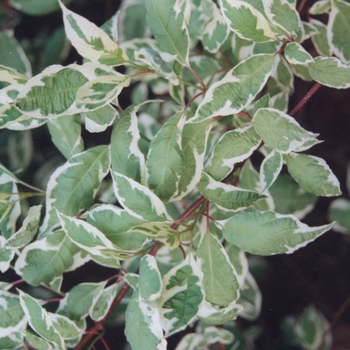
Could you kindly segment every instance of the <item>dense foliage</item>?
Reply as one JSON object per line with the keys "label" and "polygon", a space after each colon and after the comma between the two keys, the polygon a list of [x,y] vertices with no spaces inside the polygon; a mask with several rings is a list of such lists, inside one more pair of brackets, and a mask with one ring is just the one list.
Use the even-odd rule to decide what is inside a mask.
{"label": "dense foliage", "polygon": [[[293,253],[332,228],[333,222],[312,228],[301,221],[312,209],[319,196],[337,196],[341,194],[338,180],[324,160],[304,152],[320,142],[316,133],[304,129],[293,117],[322,85],[338,89],[350,88],[350,39],[342,33],[350,21],[350,4],[343,0],[320,0],[311,7],[303,21],[293,0],[242,1],[238,0],[164,0],[124,1],[120,10],[100,28],[67,8],[68,1],[48,1],[49,7],[12,0],[12,5],[21,11],[39,15],[62,8],[66,36],[83,59],[82,64],[59,65],[47,58],[47,67],[34,76],[28,59],[10,30],[0,32],[0,44],[12,52],[12,58],[0,62],[0,128],[18,131],[16,138],[7,140],[18,145],[13,155],[17,170],[0,165],[0,270],[4,273],[14,272],[23,284],[0,282],[0,348],[80,349],[98,338],[111,314],[125,315],[125,336],[134,350],[167,349],[167,337],[193,326],[175,349],[205,349],[215,343],[226,344],[227,349],[235,349],[254,339],[258,332],[251,331],[239,338],[233,322],[238,316],[252,321],[259,315],[262,295],[249,267],[249,257]],[[49,176],[39,189],[25,181],[30,163],[26,157],[32,129],[47,127],[53,143],[65,158],[62,164],[49,164]],[[307,349],[330,349],[332,335],[327,331],[328,322],[318,310],[311,306],[297,319],[288,318],[283,327],[292,340]],[[67,292],[61,291],[65,273],[79,268],[89,261],[113,271],[109,278],[96,282],[80,281]],[[289,99],[294,91],[294,76],[316,83],[295,108],[289,111]],[[350,206],[344,199],[334,202],[329,217],[345,230],[350,228],[347,219]],[[99,145],[84,145],[83,133],[98,133],[111,136]],[[52,38],[62,56],[66,48],[63,32],[58,32]],[[323,23],[314,16],[328,14],[329,20]],[[310,38],[313,45],[306,50],[303,45]]]}

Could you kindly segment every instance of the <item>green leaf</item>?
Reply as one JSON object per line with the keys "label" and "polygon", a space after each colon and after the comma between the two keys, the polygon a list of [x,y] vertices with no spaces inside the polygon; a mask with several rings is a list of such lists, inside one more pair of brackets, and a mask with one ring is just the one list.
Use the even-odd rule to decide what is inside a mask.
{"label": "green leaf", "polygon": [[52,118],[48,120],[48,127],[52,140],[55,145],[66,158],[67,159],[79,153],[84,151],[84,144],[81,135],[81,119],[80,115],[76,114],[77,115],[63,115],[56,118]]}
{"label": "green leaf", "polygon": [[194,321],[197,315],[204,296],[201,287],[202,273],[192,255],[188,255],[186,259],[181,263],[172,268],[163,278],[163,288],[161,302],[162,307],[161,311],[162,313],[161,324],[167,336],[177,332],[187,327],[187,325]]}
{"label": "green leaf", "polygon": [[216,144],[208,162],[207,173],[216,180],[219,181],[226,177],[233,169],[236,164],[241,162],[250,157],[259,146],[262,140],[251,125],[246,127],[229,131],[223,134]]}
{"label": "green leaf", "polygon": [[240,38],[254,42],[267,42],[276,40],[274,33],[272,31],[268,22],[262,13],[257,10],[254,6],[247,2],[238,0],[221,0],[220,3],[221,11],[232,31],[234,31]]}
{"label": "green leaf", "polygon": [[164,202],[168,202],[176,193],[178,189],[178,184],[183,171],[184,155],[181,148],[182,113],[178,112],[168,119],[150,143],[150,150],[147,157],[146,164],[148,177],[147,180],[148,187]]}
{"label": "green leaf", "polygon": [[304,224],[294,217],[290,215],[283,215],[272,212],[260,212],[247,210],[235,214],[224,224],[223,235],[227,241],[252,254],[267,255],[281,254],[285,253],[289,254],[306,245],[330,229],[334,224],[330,224],[317,227],[310,227]]}
{"label": "green leaf", "polygon": [[309,12],[309,13],[313,15],[317,15],[327,13],[329,13],[331,9],[331,1],[329,0],[318,0],[310,7]]}
{"label": "green leaf", "polygon": [[64,340],[54,326],[51,318],[49,313],[42,307],[40,305],[38,301],[27,294],[19,290],[20,302],[24,312],[31,327],[34,331],[47,341],[51,342],[60,349],[64,349],[65,345]]}
{"label": "green leaf", "polygon": [[261,179],[263,189],[262,192],[266,191],[276,180],[282,168],[283,164],[283,159],[282,155],[278,152],[274,150],[267,156],[266,156],[260,167],[260,181]]}
{"label": "green leaf", "polygon": [[328,43],[327,30],[327,26],[323,23],[322,22],[315,19],[311,19],[311,23],[315,26],[318,31],[318,33],[314,35],[311,36],[312,43],[313,43],[318,53],[323,56],[331,56],[332,54],[331,48],[329,42]]}
{"label": "green leaf", "polygon": [[76,268],[80,265],[85,262],[79,254],[79,250],[62,231],[56,231],[43,238],[31,243],[23,249],[15,264],[15,271],[20,276],[28,283],[33,286],[37,286],[42,283],[49,283],[57,276],[59,276],[72,267]]}
{"label": "green leaf", "polygon": [[22,227],[13,235],[7,240],[6,246],[10,248],[22,248],[29,244],[37,232],[39,227],[41,211],[42,205],[38,205],[36,206],[32,206],[28,211],[27,217],[24,219]]}
{"label": "green leaf", "polygon": [[154,256],[147,254],[141,258],[140,263],[139,282],[140,296],[146,303],[151,305],[158,302],[161,296],[162,286],[162,280],[160,272],[158,268],[156,260]]}
{"label": "green leaf", "polygon": [[314,59],[312,57],[299,43],[295,42],[290,42],[285,45],[284,55],[287,61],[291,64],[298,64],[305,65],[311,62],[314,62]]}
{"label": "green leaf", "polygon": [[56,220],[57,216],[55,209],[64,214],[71,216],[75,216],[82,210],[89,208],[93,202],[97,191],[99,188],[103,179],[109,171],[110,160],[109,147],[105,146],[97,146],[72,157],[63,165],[55,170],[51,176],[47,186],[46,215],[43,224],[41,228],[41,232],[51,228],[57,224]]}
{"label": "green leaf", "polygon": [[266,197],[264,196],[252,191],[219,182],[214,180],[210,176],[203,172],[201,180],[198,184],[197,187],[203,196],[217,205],[222,208],[230,210],[235,210],[249,206],[259,199]]}
{"label": "green leaf", "polygon": [[0,236],[0,270],[3,274],[4,273],[10,268],[10,264],[15,255],[15,250],[11,249],[8,249],[6,246],[6,239],[2,236]]}
{"label": "green leaf", "polygon": [[138,143],[140,139],[140,135],[138,127],[138,122],[137,113],[139,109],[146,102],[139,104],[130,106],[124,110],[119,119],[114,126],[111,138],[111,151],[112,169],[116,172],[131,178],[138,182],[143,182],[145,175],[145,158],[142,152],[140,151]]}
{"label": "green leaf", "polygon": [[0,339],[5,337],[10,336],[26,327],[27,319],[20,304],[18,296],[9,292],[0,289],[0,312],[1,316],[0,321],[0,331],[1,337]]}
{"label": "green leaf", "polygon": [[104,289],[101,294],[98,300],[97,300],[90,316],[93,320],[97,322],[103,319],[107,314],[110,309],[111,306],[113,301],[117,295],[118,289],[119,289],[117,284],[112,284],[112,285]]}
{"label": "green leaf", "polygon": [[73,243],[93,256],[105,258],[110,258],[121,259],[123,251],[117,247],[104,236],[97,228],[86,222],[82,220],[78,219],[74,217],[70,217],[66,216],[59,212],[58,214],[63,230]]}
{"label": "green leaf", "polygon": [[328,219],[331,221],[335,221],[335,226],[334,224],[333,230],[340,231],[338,232],[349,234],[350,232],[350,202],[344,198],[340,198],[333,201],[332,202],[328,210]]}
{"label": "green leaf", "polygon": [[339,89],[345,89],[350,87],[350,67],[342,62],[336,58],[332,57],[317,57],[314,59],[314,63],[309,63],[308,68],[311,78],[323,85]]}
{"label": "green leaf", "polygon": [[301,27],[301,23],[299,15],[296,9],[294,4],[287,0],[269,0],[264,2],[264,6],[266,14],[273,28],[278,34],[282,34],[282,38],[297,39],[299,34],[299,31]]}
{"label": "green leaf", "polygon": [[350,28],[350,5],[347,1],[339,0],[335,0],[331,2],[331,10],[329,14],[329,18],[327,27],[329,42],[333,51],[335,55],[339,57],[343,63],[350,63],[350,41],[348,36],[343,34],[349,32]]}
{"label": "green leaf", "polygon": [[70,319],[74,321],[80,321],[93,312],[95,304],[101,295],[104,288],[107,282],[104,281],[99,283],[81,283],[74,286],[65,296],[60,302],[59,307],[57,310],[58,314],[66,316]]}
{"label": "green leaf", "polygon": [[103,132],[110,126],[112,125],[117,115],[116,110],[110,105],[106,105],[102,107],[90,112],[83,113],[85,120],[85,129],[91,133]]}
{"label": "green leaf", "polygon": [[300,126],[295,120],[295,119],[284,113],[276,109],[270,108],[260,108],[255,114],[253,118],[253,126],[256,131],[263,140],[267,146],[281,153],[285,154],[294,151],[300,151],[308,149],[315,144],[320,142],[315,138],[319,135],[307,131]]}
{"label": "green leaf", "polygon": [[167,346],[167,343],[163,335],[163,331],[160,322],[160,318],[159,311],[149,306],[140,298],[138,289],[136,290],[127,306],[125,318],[126,318],[125,333],[127,339],[133,349],[152,350],[156,349],[165,350]]}
{"label": "green leaf", "polygon": [[288,170],[291,175],[298,183],[301,188],[318,196],[336,196],[341,194],[339,182],[329,167],[323,159],[314,156],[302,154],[296,154],[292,153],[285,156],[285,160],[287,164]]}
{"label": "green leaf", "polygon": [[[294,92],[294,75],[292,70],[290,66],[282,55],[278,55],[278,63],[275,72],[272,73],[272,77],[275,78],[277,84],[280,89],[287,92],[290,94]],[[265,105],[267,106],[260,106],[263,107],[269,107],[269,105]]]}
{"label": "green leaf", "polygon": [[[10,0],[12,6],[21,12],[28,15],[35,16],[40,16],[47,15],[55,11],[59,10],[59,5],[57,1],[58,0],[47,0],[44,6],[41,0]],[[63,3],[67,4],[73,0],[62,0]]]}
{"label": "green leaf", "polygon": [[[17,40],[15,39],[13,31],[2,31],[0,34],[0,46],[2,49],[2,54],[0,60],[1,68],[0,81],[6,81],[12,84],[12,82],[7,80],[16,80],[14,82],[15,85],[23,85],[28,78],[32,75],[32,71],[30,63],[23,49]],[[5,78],[6,80],[2,80]]]}
{"label": "green leaf", "polygon": [[50,313],[50,317],[55,328],[59,333],[62,337],[64,339],[74,339],[80,337],[84,334],[84,329],[80,329],[75,322],[74,322],[67,317],[65,316],[53,313]]}
{"label": "green leaf", "polygon": [[268,79],[273,69],[275,60],[273,55],[262,54],[253,56],[241,62],[227,73],[224,78],[212,85],[206,93],[204,98],[198,107],[195,116],[189,119],[189,122],[197,122],[218,116],[224,116],[238,113],[251,103],[264,86]]}
{"label": "green leaf", "polygon": [[145,0],[146,12],[146,21],[161,49],[170,54],[175,56],[180,63],[186,66],[188,65],[189,41],[188,31],[184,21],[184,18],[177,0]]}
{"label": "green leaf", "polygon": [[131,250],[140,248],[145,241],[146,237],[142,232],[126,232],[131,228],[144,222],[145,221],[130,214],[125,210],[113,205],[107,204],[103,204],[94,208],[88,212],[87,221],[88,222],[97,228],[114,244],[124,250]]}
{"label": "green leaf", "polygon": [[206,231],[203,235],[197,250],[198,262],[203,274],[203,286],[206,300],[215,305],[223,306],[227,306],[237,299],[239,295],[239,286],[235,269],[231,263],[225,250],[218,239],[210,232]]}
{"label": "green leaf", "polygon": [[27,330],[24,330],[23,334],[24,334],[26,340],[29,344],[30,345],[36,349],[49,350],[54,350],[53,344],[49,342],[31,332]]}
{"label": "green leaf", "polygon": [[94,24],[83,17],[69,10],[59,1],[63,14],[64,23],[67,36],[72,43],[72,44],[81,56],[90,60],[111,66],[117,66],[125,63],[129,61],[129,59],[125,52],[108,36],[108,34]]}
{"label": "green leaf", "polygon": [[112,171],[113,185],[115,194],[119,202],[129,214],[143,220],[158,222],[172,221],[162,201],[148,188],[138,183],[130,178]]}

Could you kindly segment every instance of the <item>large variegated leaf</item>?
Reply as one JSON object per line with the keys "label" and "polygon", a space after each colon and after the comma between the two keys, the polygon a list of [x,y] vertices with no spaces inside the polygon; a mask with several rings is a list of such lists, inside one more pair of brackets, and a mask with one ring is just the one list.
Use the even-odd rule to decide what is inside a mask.
{"label": "large variegated leaf", "polygon": [[276,180],[282,168],[283,164],[283,159],[282,155],[278,152],[274,150],[267,156],[266,156],[260,167],[260,178],[262,185],[263,189],[262,192],[266,191]]}
{"label": "large variegated leaf", "polygon": [[37,300],[33,298],[29,295],[19,290],[20,302],[24,312],[32,329],[43,338],[48,341],[54,344],[56,348],[63,349],[66,347],[63,338],[54,326],[51,318],[49,313],[41,306]]}
{"label": "large variegated leaf", "polygon": [[224,225],[223,234],[227,241],[252,254],[266,255],[270,255],[286,253],[289,254],[306,245],[316,239],[316,238],[332,228],[333,224],[330,224],[317,227],[310,227],[304,224],[294,217],[290,215],[283,215],[272,212],[260,212],[247,210],[238,213],[232,216]]}
{"label": "large variegated leaf", "polygon": [[81,135],[81,119],[80,115],[63,115],[57,118],[51,118],[48,122],[48,126],[51,137],[53,142],[63,155],[68,159],[74,155],[84,151],[84,146],[83,141]]}
{"label": "large variegated leaf", "polygon": [[0,312],[1,316],[0,321],[0,329],[1,339],[14,334],[26,327],[27,320],[20,303],[18,296],[4,290],[0,290]]}
{"label": "large variegated leaf", "polygon": [[158,268],[156,260],[154,256],[148,254],[141,258],[140,264],[139,281],[140,298],[148,304],[152,305],[157,303],[161,297],[162,285],[162,280],[160,272]]}
{"label": "large variegated leaf", "polygon": [[218,239],[210,232],[206,231],[203,235],[197,251],[198,262],[203,273],[203,286],[206,300],[215,305],[222,306],[227,306],[237,299],[239,295],[239,284],[235,269],[231,263],[228,255]]}
{"label": "large variegated leaf", "polygon": [[332,57],[324,57],[320,56],[315,58],[313,63],[308,64],[308,70],[311,77],[316,81],[323,85],[339,89],[345,89],[350,87],[350,67],[342,62],[336,58]]}
{"label": "large variegated leaf", "polygon": [[145,0],[146,10],[146,20],[148,25],[162,50],[174,56],[178,61],[184,65],[188,65],[189,41],[188,31],[184,21],[184,18],[180,8],[178,0]]}
{"label": "large variegated leaf", "polygon": [[247,126],[247,127],[236,129],[223,134],[216,144],[209,160],[207,169],[206,170],[208,174],[216,180],[219,181],[226,177],[233,169],[235,164],[243,161],[251,156],[254,151],[258,148],[261,142],[261,139],[252,126]]}
{"label": "large variegated leaf", "polygon": [[88,223],[82,220],[78,219],[74,217],[68,217],[61,213],[58,214],[63,229],[66,234],[72,242],[92,256],[100,256],[104,258],[108,258],[113,257],[118,260],[124,258],[123,252],[120,248],[115,246],[106,236],[95,227]]}
{"label": "large variegated leaf", "polygon": [[41,283],[49,283],[56,277],[61,275],[67,270],[73,266],[76,268],[88,260],[81,257],[80,250],[77,246],[73,244],[63,231],[57,231],[48,235],[44,238],[35,241],[24,248],[15,263],[15,271],[20,276],[28,283],[33,286],[37,286]]}
{"label": "large variegated leaf", "polygon": [[309,148],[315,144],[320,142],[315,138],[319,135],[307,131],[300,126],[295,120],[295,119],[276,109],[270,108],[260,108],[255,114],[253,118],[253,126],[256,131],[263,140],[267,146],[279,152],[284,154]]}
{"label": "large variegated leaf", "polygon": [[58,168],[51,176],[47,186],[46,215],[40,231],[48,230],[57,224],[56,220],[57,216],[55,209],[64,214],[71,216],[77,215],[80,211],[88,208],[92,204],[103,179],[109,171],[110,160],[109,147],[105,146],[97,146],[84,152],[78,154],[70,158],[65,164]]}
{"label": "large variegated leaf", "polygon": [[249,2],[237,0],[220,0],[219,3],[223,14],[226,19],[229,26],[237,35],[243,39],[255,42],[264,42],[276,40],[275,36],[270,27],[269,23],[261,12],[260,12],[252,5]]}
{"label": "large variegated leaf", "polygon": [[249,206],[259,199],[266,197],[258,193],[241,188],[226,184],[216,181],[204,172],[203,171],[201,180],[198,184],[197,187],[204,197],[216,204],[220,207],[225,209],[232,210],[236,210],[241,208],[245,208]]}
{"label": "large variegated leaf", "polygon": [[158,222],[172,221],[163,203],[150,189],[123,175],[112,171],[113,184],[114,192],[120,203],[130,214],[142,220]]}
{"label": "large variegated leaf", "polygon": [[184,168],[184,155],[182,149],[181,133],[182,125],[182,114],[179,112],[174,115],[165,122],[162,127],[150,143],[150,147],[146,162],[147,172],[147,183],[149,187],[159,198],[165,202],[169,201],[178,191],[178,184]]}
{"label": "large variegated leaf", "polygon": [[301,188],[318,196],[336,196],[341,194],[339,182],[329,167],[323,159],[309,155],[292,153],[285,156],[285,159],[289,172],[298,183]]}
{"label": "large variegated leaf", "polygon": [[333,52],[345,63],[350,63],[350,41],[348,36],[343,34],[350,30],[350,5],[347,1],[339,0],[331,1],[331,10],[329,14],[329,19],[327,27],[328,33],[328,39],[331,46]]}
{"label": "large variegated leaf", "polygon": [[134,293],[127,307],[126,314],[125,334],[128,341],[133,349],[152,350],[156,349],[159,350],[166,350],[167,345],[160,322],[160,317],[159,310],[148,305],[141,299],[138,288]]}
{"label": "large variegated leaf", "polygon": [[142,152],[140,151],[138,143],[140,139],[140,135],[138,125],[137,113],[139,109],[144,103],[137,105],[133,105],[124,110],[114,127],[111,138],[111,153],[112,169],[116,172],[131,178],[138,182],[143,182],[145,179],[145,158]]}
{"label": "large variegated leaf", "polygon": [[88,212],[87,221],[91,224],[96,227],[114,244],[124,250],[131,250],[140,248],[145,241],[146,237],[142,232],[127,232],[130,228],[143,223],[145,221],[134,216],[125,210],[113,205],[108,204],[104,204],[94,208]]}
{"label": "large variegated leaf", "polygon": [[282,34],[284,38],[297,39],[301,27],[301,23],[299,15],[296,9],[294,4],[287,0],[268,0],[263,2],[266,14],[271,24],[278,35]]}
{"label": "large variegated leaf", "polygon": [[95,304],[101,295],[105,286],[108,281],[104,281],[99,283],[81,283],[74,286],[65,296],[60,302],[56,313],[66,316],[72,320],[76,321],[80,321],[93,312]]}
{"label": "large variegated leaf", "polygon": [[129,60],[125,52],[101,29],[83,17],[74,13],[66,8],[60,0],[60,4],[62,9],[65,28],[67,36],[81,56],[92,61],[97,61],[103,64],[114,66],[121,65]]}
{"label": "large variegated leaf", "polygon": [[223,116],[237,113],[251,103],[255,97],[261,90],[264,86],[272,71],[275,62],[274,55],[263,54],[253,56],[241,62],[227,73],[225,77],[211,86],[206,93],[196,112],[195,116],[189,119],[190,122],[197,122],[211,118],[215,116]]}
{"label": "large variegated leaf", "polygon": [[170,335],[179,331],[187,327],[195,319],[197,315],[204,296],[202,290],[201,286],[203,275],[193,256],[190,253],[185,260],[171,269],[163,278],[163,287],[161,301],[161,323],[166,335]]}

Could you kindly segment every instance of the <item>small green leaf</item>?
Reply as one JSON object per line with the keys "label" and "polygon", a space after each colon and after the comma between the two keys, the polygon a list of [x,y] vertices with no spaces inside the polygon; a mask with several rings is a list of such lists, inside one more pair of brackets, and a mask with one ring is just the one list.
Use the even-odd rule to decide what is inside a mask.
{"label": "small green leaf", "polygon": [[179,62],[186,66],[188,65],[189,41],[188,31],[184,21],[184,18],[178,3],[176,0],[145,0],[146,12],[146,21],[161,49],[170,54],[175,56]]}
{"label": "small green leaf", "polygon": [[69,319],[68,317],[61,315],[53,313],[50,313],[50,317],[55,328],[59,333],[62,337],[64,339],[74,339],[82,336],[84,332],[84,330],[79,328],[76,323]]}
{"label": "small green leaf", "polygon": [[215,305],[223,306],[227,306],[237,299],[239,295],[239,286],[235,270],[229,259],[228,255],[218,239],[210,232],[206,231],[203,235],[197,251],[198,258],[198,262],[203,273],[203,284],[206,300]]}
{"label": "small green leaf", "polygon": [[318,15],[326,13],[329,13],[331,9],[331,1],[329,0],[318,0],[310,7],[309,12],[310,14],[314,15]]}
{"label": "small green leaf", "polygon": [[282,168],[283,164],[283,159],[282,155],[274,150],[264,159],[264,160],[260,168],[260,178],[263,186],[263,190],[262,192],[266,191],[276,180]]}
{"label": "small green leaf", "polygon": [[328,211],[328,219],[331,221],[335,221],[335,226],[334,224],[333,230],[348,234],[350,233],[350,202],[347,200],[343,198],[339,198],[339,199],[334,200],[331,204]]}
{"label": "small green leaf", "polygon": [[[48,0],[45,2],[45,6],[43,6],[43,4],[41,0],[11,0],[11,5],[18,10],[23,13],[31,16],[42,16],[47,15],[55,11],[59,10],[59,5],[57,1],[58,0]],[[62,0],[63,3],[67,4],[73,0]]]}
{"label": "small green leaf", "polygon": [[15,250],[7,248],[5,245],[6,245],[6,239],[2,236],[0,236],[0,270],[3,274],[4,273],[10,268],[10,264],[15,255]]}
{"label": "small green leaf", "polygon": [[291,64],[296,64],[305,65],[311,62],[314,62],[314,59],[312,57],[299,43],[295,42],[290,42],[285,45],[284,55],[287,61]]}
{"label": "small green leaf", "polygon": [[163,288],[161,302],[162,307],[161,311],[162,313],[161,324],[167,336],[177,332],[187,327],[196,317],[203,299],[203,293],[201,287],[202,274],[193,256],[189,254],[185,260],[171,269],[163,278]]}
{"label": "small green leaf", "polygon": [[314,156],[302,154],[296,154],[292,153],[285,156],[285,159],[289,172],[298,183],[301,188],[318,196],[336,196],[341,194],[339,182],[329,167],[323,159]]}
{"label": "small green leaf", "polygon": [[276,40],[274,33],[272,31],[268,22],[262,13],[257,10],[254,6],[247,2],[238,0],[221,0],[220,5],[223,15],[226,19],[232,31],[234,31],[240,38],[255,42],[266,42]]}
{"label": "small green leaf", "polygon": [[300,126],[295,120],[295,119],[284,113],[276,109],[270,108],[260,108],[255,114],[253,118],[253,126],[256,131],[263,140],[267,146],[281,153],[285,154],[294,151],[299,151],[308,149],[313,145],[320,142],[315,138],[319,135],[307,131]]}
{"label": "small green leaf", "polygon": [[148,177],[147,179],[147,183],[149,187],[159,198],[165,202],[167,202],[177,193],[179,180],[183,172],[184,164],[184,155],[181,146],[182,117],[180,112],[174,115],[166,121],[154,138],[150,143],[150,150],[147,157],[146,164]]}
{"label": "small green leaf", "polygon": [[20,303],[31,327],[37,333],[43,338],[48,341],[53,343],[60,349],[64,349],[65,345],[64,340],[54,326],[51,318],[49,313],[42,307],[40,305],[38,301],[27,294],[19,290]]}
{"label": "small green leaf", "polygon": [[313,43],[318,53],[323,56],[331,56],[332,54],[330,45],[328,41],[327,34],[327,26],[323,23],[322,22],[315,19],[311,19],[311,23],[315,26],[318,31],[318,33],[314,35],[311,36],[312,43]]}
{"label": "small green leaf", "polygon": [[306,245],[327,231],[332,228],[333,224],[316,227],[309,227],[301,222],[296,218],[290,215],[283,215],[272,212],[259,212],[246,210],[233,215],[224,225],[223,234],[227,241],[252,254],[267,255],[281,254],[285,253],[289,254]]}
{"label": "small green leaf", "polygon": [[30,345],[36,349],[49,350],[54,350],[53,344],[49,342],[31,332],[27,330],[24,330],[23,334],[24,334],[26,340]]}
{"label": "small green leaf", "polygon": [[93,111],[83,113],[85,120],[85,129],[91,133],[96,133],[105,131],[108,127],[112,125],[117,115],[116,110],[110,105],[108,104]]}
{"label": "small green leaf", "polygon": [[342,62],[336,58],[332,57],[316,57],[313,63],[308,64],[308,70],[312,79],[313,79],[323,85],[339,89],[345,89],[350,87],[350,67]]}
{"label": "small green leaf", "polygon": [[225,77],[211,86],[206,93],[196,112],[195,116],[189,119],[189,122],[197,122],[218,116],[224,116],[237,113],[243,109],[251,103],[264,86],[268,79],[272,71],[275,62],[274,55],[261,54],[253,56],[241,62],[227,73]]}
{"label": "small green leaf", "polygon": [[64,23],[67,36],[72,43],[72,44],[81,56],[90,60],[93,61],[112,66],[117,66],[129,61],[128,57],[124,51],[100,28],[83,17],[69,10],[59,1],[63,14]]}
{"label": "small green leaf", "polygon": [[201,180],[198,184],[197,187],[204,197],[216,204],[220,207],[226,209],[232,210],[236,210],[240,208],[244,208],[249,206],[259,199],[266,197],[258,193],[241,188],[215,181],[210,176],[203,172]]}
{"label": "small green leaf", "polygon": [[92,311],[91,315],[90,315],[93,320],[97,322],[103,319],[109,311],[113,301],[117,295],[119,289],[117,284],[112,284],[112,285],[104,289],[96,302]]}

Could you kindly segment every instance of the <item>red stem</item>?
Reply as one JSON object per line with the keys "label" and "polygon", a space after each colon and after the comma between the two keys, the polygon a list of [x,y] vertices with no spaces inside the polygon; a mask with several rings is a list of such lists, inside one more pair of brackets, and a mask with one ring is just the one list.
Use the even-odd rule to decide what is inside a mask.
{"label": "red stem", "polygon": [[295,115],[295,114],[301,110],[304,106],[322,86],[320,83],[315,83],[313,87],[308,91],[304,97],[294,108],[289,114],[291,116]]}

